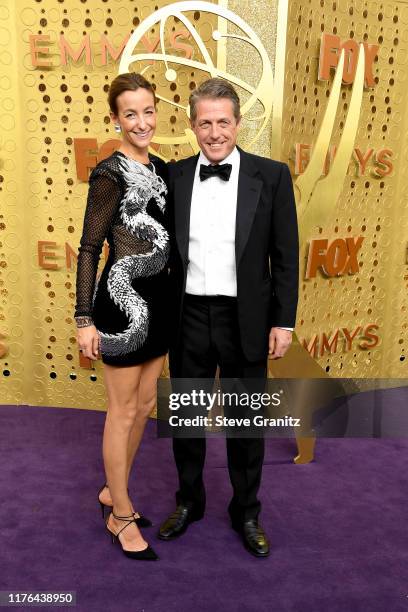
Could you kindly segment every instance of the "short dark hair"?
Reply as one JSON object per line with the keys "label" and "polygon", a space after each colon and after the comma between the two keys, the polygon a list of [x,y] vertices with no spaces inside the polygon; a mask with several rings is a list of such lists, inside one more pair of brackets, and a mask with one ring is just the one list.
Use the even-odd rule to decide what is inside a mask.
{"label": "short dark hair", "polygon": [[153,86],[145,77],[137,73],[124,73],[117,76],[109,86],[108,101],[111,112],[117,115],[118,111],[117,104],[117,97],[126,91],[135,91],[140,88],[144,88],[152,93],[154,100],[154,106],[157,102]]}
{"label": "short dark hair", "polygon": [[204,98],[211,99],[226,98],[232,100],[234,115],[237,121],[240,119],[240,99],[234,87],[226,80],[219,78],[211,78],[200,84],[191,94],[189,98],[190,112],[190,119],[194,122],[196,118],[196,106],[198,101]]}

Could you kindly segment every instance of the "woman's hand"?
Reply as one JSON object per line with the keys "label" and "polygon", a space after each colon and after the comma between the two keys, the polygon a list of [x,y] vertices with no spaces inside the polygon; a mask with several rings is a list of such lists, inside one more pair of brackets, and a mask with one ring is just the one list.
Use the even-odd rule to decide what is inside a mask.
{"label": "woman's hand", "polygon": [[100,338],[97,329],[93,324],[89,326],[83,327],[77,329],[77,338],[79,349],[84,356],[92,360],[97,360],[99,351],[100,342]]}

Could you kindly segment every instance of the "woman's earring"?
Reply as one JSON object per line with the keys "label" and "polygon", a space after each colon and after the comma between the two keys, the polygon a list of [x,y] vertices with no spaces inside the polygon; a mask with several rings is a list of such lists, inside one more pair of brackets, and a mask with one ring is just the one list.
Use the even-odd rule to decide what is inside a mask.
{"label": "woman's earring", "polygon": [[121,128],[119,124],[115,124],[114,126],[115,132],[119,133],[121,132]]}

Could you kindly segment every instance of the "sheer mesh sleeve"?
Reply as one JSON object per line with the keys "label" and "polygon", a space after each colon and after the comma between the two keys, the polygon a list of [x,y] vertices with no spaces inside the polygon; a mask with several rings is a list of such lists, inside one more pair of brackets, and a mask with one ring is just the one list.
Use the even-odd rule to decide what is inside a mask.
{"label": "sheer mesh sleeve", "polygon": [[107,168],[96,168],[92,172],[89,181],[89,188],[82,235],[80,243],[77,266],[76,293],[76,301],[75,316],[91,316],[93,296],[99,259],[104,241],[112,225],[121,197],[121,188],[117,176]]}

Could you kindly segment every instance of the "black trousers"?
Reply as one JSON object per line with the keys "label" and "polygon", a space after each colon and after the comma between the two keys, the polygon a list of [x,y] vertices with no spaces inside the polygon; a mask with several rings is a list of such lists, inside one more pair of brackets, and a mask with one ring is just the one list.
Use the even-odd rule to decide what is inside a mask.
{"label": "black trousers", "polygon": [[[224,296],[193,296],[186,294],[183,308],[180,341],[177,349],[170,350],[170,373],[172,378],[194,379],[201,378],[214,380],[218,365],[221,382],[223,378],[259,379],[261,384],[266,380],[267,359],[257,362],[248,362],[243,354],[239,338],[236,298]],[[228,510],[233,524],[239,524],[246,520],[257,518],[261,505],[257,497],[260,484],[264,454],[264,438],[246,438],[226,437],[228,465],[233,494]],[[173,450],[179,478],[179,489],[176,494],[177,502],[190,506],[195,516],[199,519],[204,513],[206,497],[203,479],[203,471],[206,449],[206,438],[175,438],[173,440]]]}

